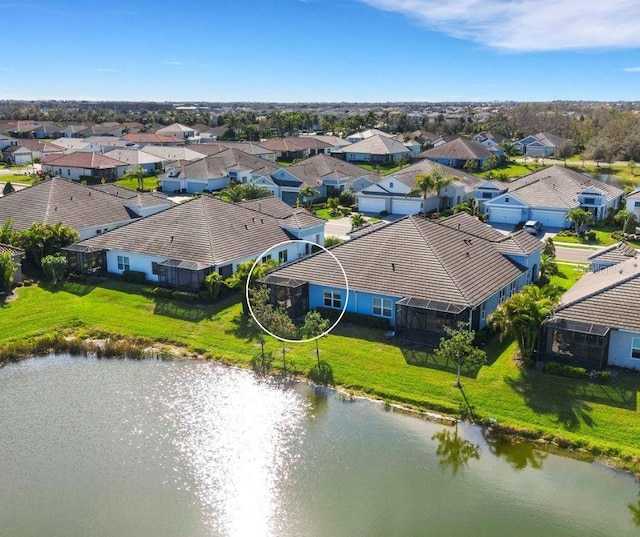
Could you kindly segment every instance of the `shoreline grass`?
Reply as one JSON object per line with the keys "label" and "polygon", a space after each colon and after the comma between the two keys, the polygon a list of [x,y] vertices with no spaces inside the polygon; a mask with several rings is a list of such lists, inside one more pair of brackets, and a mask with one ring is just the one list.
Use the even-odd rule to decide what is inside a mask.
{"label": "shoreline grass", "polygon": [[[0,315],[3,331],[2,347],[32,338],[66,332],[78,338],[90,338],[106,334],[173,345],[224,363],[247,367],[260,349],[259,341],[248,328],[237,295],[230,295],[212,306],[197,306],[141,295],[139,285],[105,280],[99,284],[67,282],[59,286],[35,285],[19,288],[17,299],[1,306]],[[640,374],[622,372],[613,385],[602,385],[547,375],[534,370],[523,369],[514,361],[515,343],[495,338],[485,346],[491,361],[475,375],[463,378],[464,394],[471,405],[478,422],[527,438],[610,458],[616,466],[640,473],[640,417],[637,400],[640,389]],[[456,374],[444,365],[426,362],[426,367],[415,366],[417,350],[402,347],[382,330],[342,322],[329,336],[320,340],[321,358],[332,365],[336,384],[357,393],[418,409],[456,415],[464,414],[465,403],[461,392],[453,386]],[[305,374],[316,361],[314,342],[287,344],[287,363],[297,372]],[[274,365],[281,363],[280,343],[268,337],[266,347],[276,358]],[[572,275],[562,280],[564,286],[571,286]]]}

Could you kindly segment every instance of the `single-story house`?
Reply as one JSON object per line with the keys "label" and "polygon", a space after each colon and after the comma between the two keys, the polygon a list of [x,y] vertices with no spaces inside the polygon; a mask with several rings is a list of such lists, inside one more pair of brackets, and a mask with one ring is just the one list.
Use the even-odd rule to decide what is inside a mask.
{"label": "single-story house", "polygon": [[70,153],[78,151],[89,152],[101,152],[102,150],[101,145],[87,141],[83,138],[72,138],[60,137],[53,140],[52,144],[65,148],[65,153]]}
{"label": "single-story house", "polygon": [[103,269],[110,273],[121,274],[126,270],[143,272],[148,280],[172,287],[196,290],[201,288],[207,275],[215,271],[225,278],[232,275],[240,263],[255,260],[273,247],[278,246],[265,256],[287,263],[306,255],[306,243],[288,242],[297,237],[288,231],[295,228],[299,231],[313,226],[300,226],[253,209],[248,205],[235,204],[205,195],[175,206],[167,210],[140,220],[132,224],[72,245],[64,249],[71,267],[82,272]]}
{"label": "single-story house", "polygon": [[395,162],[402,157],[411,158],[411,150],[402,143],[389,136],[384,136],[380,134],[376,134],[332,153],[335,155],[342,155],[347,162],[369,162],[375,164],[385,164]]}
{"label": "single-story house", "polygon": [[2,134],[0,134],[0,151],[2,151],[8,147],[13,145],[17,145],[18,144],[18,140]]}
{"label": "single-story house", "polygon": [[[326,308],[340,310],[386,319],[399,338],[436,346],[444,333],[444,326],[454,326],[461,321],[474,330],[482,329],[486,324],[488,315],[503,301],[525,285],[537,279],[542,242],[521,231],[510,236],[503,235],[464,212],[441,221],[409,216],[389,224],[377,227],[331,249],[331,255],[323,251],[274,271],[263,280],[279,303],[286,303],[297,318],[302,312],[301,303],[309,309]],[[343,275],[333,256],[339,261],[347,276],[348,288]]]}
{"label": "single-story house", "polygon": [[155,133],[159,136],[169,136],[174,137],[181,138],[188,141],[192,141],[198,138],[200,134],[198,131],[191,127],[186,126],[178,123],[175,123],[168,126],[158,129]]}
{"label": "single-story house", "polygon": [[145,145],[141,150],[162,160],[163,165],[177,161],[195,161],[203,158],[204,154],[192,148],[197,148],[198,145],[188,147],[184,146],[167,146],[153,145]]}
{"label": "single-story house", "polygon": [[544,322],[541,328],[538,352],[538,359],[545,361],[551,360],[572,365],[579,365],[588,369],[598,370],[611,366],[640,370],[640,316],[637,311],[640,300],[640,258],[634,257],[603,270],[587,273],[570,289],[562,297],[552,316]]}
{"label": "single-story house", "polygon": [[309,152],[309,156],[313,156],[323,154],[330,154],[331,144],[314,137],[304,136],[300,136],[296,137],[287,137],[285,140],[292,142],[299,146],[306,148]]}
{"label": "single-story house", "polygon": [[[423,160],[417,163],[393,173],[372,184],[368,185],[356,194],[358,211],[366,213],[377,213],[384,212],[403,215],[418,214],[425,210],[421,194],[407,195],[416,188],[416,177],[420,174],[429,174],[435,167],[440,166],[447,177],[454,177],[453,183],[441,191],[441,209],[450,208],[464,201],[468,201],[474,196],[476,187],[485,181],[470,174],[444,166],[429,160]],[[435,193],[431,193],[426,200],[426,213],[437,211],[437,197]]]}
{"label": "single-story house", "polygon": [[571,140],[546,132],[542,132],[535,135],[530,135],[513,143],[513,148],[521,154],[536,158],[537,157],[549,157],[555,154],[555,151],[560,147],[571,142]]}
{"label": "single-story house", "polygon": [[162,192],[172,192],[177,191],[191,193],[220,190],[226,187],[231,179],[241,183],[254,182],[260,177],[267,177],[279,168],[276,164],[264,159],[257,157],[236,149],[225,149],[225,150],[205,157],[170,168],[166,167],[166,173],[160,177]]}
{"label": "single-story house", "polygon": [[507,144],[511,144],[511,140],[508,138],[502,135],[488,131],[488,132],[479,133],[475,135],[472,139],[490,149],[502,148]]}
{"label": "single-story house", "polygon": [[139,149],[128,149],[115,149],[106,153],[106,156],[127,163],[129,170],[139,166],[149,174],[152,175],[162,170],[163,159]]}
{"label": "single-story house", "polygon": [[113,185],[115,189],[122,191],[121,195],[109,193],[71,181],[58,178],[53,178],[0,197],[0,225],[11,219],[13,230],[23,230],[29,228],[33,222],[48,224],[61,223],[77,231],[82,239],[103,233],[151,213],[161,211],[173,205],[171,201],[147,194],[139,194]]}
{"label": "single-story house", "polygon": [[626,197],[626,210],[634,214],[636,218],[636,222],[640,225],[640,189],[636,189],[636,190],[630,193]]}
{"label": "single-story house", "polygon": [[40,160],[50,155],[60,155],[65,152],[65,148],[52,143],[47,142],[37,139],[21,139],[18,144],[18,145],[31,151],[32,160]]}
{"label": "single-story house", "polygon": [[[258,183],[262,186],[266,186],[274,191],[274,195],[291,205],[295,205],[300,197],[299,192],[302,188],[309,186],[317,190],[320,197],[329,197],[338,196],[342,191],[350,189],[356,192],[367,186],[375,183],[380,179],[378,175],[372,172],[368,172],[355,165],[331,156],[320,154],[287,167],[280,168],[270,174],[270,181],[274,186],[269,185],[266,178]],[[308,200],[299,200],[303,203]]]}
{"label": "single-story house", "polygon": [[480,169],[487,158],[493,155],[501,159],[505,153],[501,147],[491,148],[486,147],[482,144],[467,138],[461,137],[457,138],[427,150],[417,155],[417,158],[424,158],[452,168],[462,169],[471,161],[475,164],[476,168]]}
{"label": "single-story house", "polygon": [[34,159],[33,152],[29,149],[21,145],[12,145],[7,147],[2,151],[3,161],[13,165],[22,165],[30,163]]}
{"label": "single-story house", "polygon": [[393,138],[395,135],[380,130],[375,128],[367,129],[367,130],[355,133],[347,136],[346,140],[353,144],[374,136],[380,136],[389,138]]}
{"label": "single-story house", "polygon": [[42,159],[41,163],[42,167],[42,171],[51,175],[56,175],[68,179],[79,181],[87,177],[101,178],[107,181],[113,181],[122,177],[130,166],[126,163],[102,154],[91,152],[77,151],[71,153],[59,155],[51,155]]}
{"label": "single-story house", "polygon": [[122,138],[137,145],[138,147],[142,147],[150,145],[159,146],[168,146],[172,147],[185,145],[185,141],[183,137],[173,136],[162,136],[155,133],[127,133]]}
{"label": "single-story house", "polygon": [[308,157],[310,154],[310,149],[304,145],[298,143],[296,138],[280,138],[276,139],[270,139],[258,142],[257,144],[267,150],[272,151],[276,154],[276,159],[289,160],[302,159]]}
{"label": "single-story house", "polygon": [[23,277],[22,272],[22,261],[25,257],[25,253],[22,249],[15,247],[11,245],[5,244],[0,243],[0,254],[9,253],[13,260],[16,265],[16,268],[13,275],[13,284],[17,284],[21,282]]}
{"label": "single-story house", "polygon": [[201,143],[191,149],[208,154],[212,153],[205,153],[209,147],[214,148],[214,152],[219,152],[228,148],[241,150],[251,155],[259,157],[272,162],[276,161],[276,152],[262,147],[254,142],[225,142],[207,143]]}
{"label": "single-story house", "polygon": [[555,165],[504,184],[502,193],[497,189],[503,186],[499,183],[493,185],[494,191],[481,184],[475,199],[482,200],[482,210],[487,216],[487,222],[491,224],[516,224],[523,221],[536,220],[550,228],[568,228],[572,226],[567,217],[568,211],[581,208],[591,212],[595,220],[602,220],[606,218],[610,210],[618,210],[623,194],[623,190],[592,178],[586,175],[564,167]]}
{"label": "single-story house", "polygon": [[600,250],[591,255],[587,258],[591,265],[591,271],[596,272],[608,268],[623,262],[631,258],[636,258],[638,255],[638,251],[625,242],[620,242]]}
{"label": "single-story house", "polygon": [[324,150],[326,154],[331,154],[336,151],[338,151],[348,146],[352,143],[339,137],[340,136],[328,135],[308,134],[304,134],[300,137],[309,138],[313,138],[329,144],[328,150]]}

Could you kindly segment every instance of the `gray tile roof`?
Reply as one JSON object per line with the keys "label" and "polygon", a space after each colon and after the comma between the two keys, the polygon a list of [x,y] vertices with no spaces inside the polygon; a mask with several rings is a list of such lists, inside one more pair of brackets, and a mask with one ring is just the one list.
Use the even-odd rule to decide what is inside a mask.
{"label": "gray tile roof", "polygon": [[434,168],[439,167],[443,170],[445,176],[454,176],[458,178],[457,181],[464,185],[466,194],[474,192],[477,187],[485,183],[494,183],[486,180],[456,169],[436,163],[427,159],[418,162],[391,174],[403,183],[413,189],[415,185],[416,178],[418,174],[429,174]]}
{"label": "gray tile roof", "polygon": [[466,138],[458,137],[458,138],[423,152],[417,156],[421,158],[440,158],[466,160],[471,159],[483,159],[495,154],[481,144],[472,140]]}
{"label": "gray tile roof", "polygon": [[138,221],[84,241],[79,244],[97,248],[111,249],[186,262],[194,262],[206,267],[226,264],[241,258],[257,256],[274,245],[290,239],[277,219],[267,215],[261,215],[253,210],[208,196],[199,197]]}
{"label": "gray tile roof", "polygon": [[618,242],[589,256],[587,259],[593,261],[593,260],[602,261],[613,263],[617,263],[625,261],[630,258],[634,258],[638,256],[639,252],[628,244],[623,242]]}
{"label": "gray tile roof", "polygon": [[324,178],[348,178],[350,181],[366,175],[374,183],[380,181],[380,176],[374,172],[370,172],[356,165],[334,157],[321,154],[305,159],[300,162],[288,167],[286,170],[297,177],[303,184],[301,186],[307,186],[316,187],[321,185]]}
{"label": "gray tile roof", "polygon": [[204,179],[226,177],[229,170],[248,170],[266,175],[273,173],[280,168],[277,164],[244,152],[237,149],[227,149],[225,150],[202,158],[186,164],[178,168],[178,175],[173,177],[201,178]]}
{"label": "gray tile roof", "polygon": [[[476,306],[517,278],[523,271],[500,253],[491,242],[438,222],[414,216],[409,216],[334,247],[331,251],[343,266],[348,278],[350,288],[401,297],[411,297],[428,300],[437,300],[467,306]],[[332,257],[324,251],[275,271],[276,275],[307,281],[322,285],[344,287],[344,278]]]}
{"label": "gray tile roof", "polygon": [[281,225],[288,228],[295,228],[300,229],[322,225],[326,222],[325,221],[311,214],[305,208],[295,208],[290,206],[278,198],[272,197],[268,198],[263,198],[241,202],[237,204],[263,214],[271,216],[281,221]]}
{"label": "gray tile roof", "polygon": [[558,318],[577,321],[615,328],[640,331],[640,316],[638,312],[638,305],[640,301],[640,261],[632,257],[624,262],[594,273],[587,273],[570,289],[563,296],[553,318]]}
{"label": "gray tile roof", "polygon": [[12,217],[14,230],[27,229],[33,222],[52,224],[61,223],[77,230],[87,227],[127,221],[137,217],[125,207],[128,201],[109,194],[74,182],[54,178],[17,191],[0,198],[0,222],[3,223]]}
{"label": "gray tile roof", "polygon": [[376,134],[341,149],[341,153],[371,154],[376,155],[409,154],[409,151],[406,146],[394,139],[380,134]]}

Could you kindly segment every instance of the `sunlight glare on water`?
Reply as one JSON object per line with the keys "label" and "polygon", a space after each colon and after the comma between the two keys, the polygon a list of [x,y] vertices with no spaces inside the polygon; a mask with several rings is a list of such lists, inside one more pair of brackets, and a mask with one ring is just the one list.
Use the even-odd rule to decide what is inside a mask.
{"label": "sunlight glare on water", "polygon": [[207,520],[213,531],[235,536],[263,536],[274,535],[279,509],[280,485],[295,468],[295,453],[299,453],[299,445],[302,441],[305,404],[293,390],[285,390],[269,381],[263,381],[244,371],[214,367],[208,363],[196,368],[180,368],[174,371],[181,379],[167,378],[167,398],[161,402],[166,406],[165,415],[176,432],[174,443],[183,455],[192,474],[190,481],[197,487],[196,493]]}

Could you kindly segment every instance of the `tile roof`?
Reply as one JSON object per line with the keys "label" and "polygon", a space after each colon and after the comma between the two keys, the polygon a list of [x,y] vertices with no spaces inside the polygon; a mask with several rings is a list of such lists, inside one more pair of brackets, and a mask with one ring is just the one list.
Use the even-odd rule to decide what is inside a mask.
{"label": "tile roof", "polygon": [[[409,216],[334,247],[330,250],[342,264],[349,280],[350,288],[401,297],[410,297],[428,300],[432,299],[467,306],[476,306],[512,282],[522,273],[522,269],[502,255],[490,242],[435,221],[413,216]],[[328,286],[344,287],[344,278],[330,255],[324,251],[277,270],[274,274]]]}
{"label": "tile roof", "polygon": [[79,244],[99,248],[110,249],[175,260],[194,262],[204,267],[226,264],[238,259],[257,256],[274,245],[290,239],[277,219],[267,215],[260,215],[253,210],[208,196],[200,196],[191,200],[133,223],[84,241]]}
{"label": "tile roof", "polygon": [[161,158],[139,149],[124,149],[115,149],[106,153],[107,156],[126,163],[130,165],[154,164],[163,162]]}
{"label": "tile roof", "polygon": [[90,169],[111,169],[128,165],[126,163],[99,153],[79,151],[76,151],[71,153],[59,155],[50,155],[42,159],[42,164],[49,166],[72,167]]}
{"label": "tile roof", "polygon": [[466,160],[471,159],[483,159],[495,154],[480,143],[474,141],[463,137],[458,138],[423,152],[418,155],[419,158],[440,158]]}
{"label": "tile roof", "polygon": [[630,258],[634,258],[638,256],[639,252],[628,244],[623,242],[619,242],[596,252],[588,257],[587,259],[593,261],[593,260],[602,261],[613,263],[617,263],[625,261]]}
{"label": "tile roof", "polygon": [[33,152],[48,153],[61,153],[65,151],[64,147],[37,139],[21,139],[17,142],[19,146],[26,148]]}
{"label": "tile roof", "polygon": [[409,154],[409,151],[405,145],[390,137],[379,135],[381,134],[376,134],[346,147],[342,148],[339,152],[346,153],[371,154],[378,155],[385,155],[405,153]]}
{"label": "tile roof", "polygon": [[640,260],[632,258],[624,262],[596,272],[587,273],[571,288],[562,297],[559,305],[556,309],[553,317],[558,318],[577,321],[615,328],[640,331],[640,316],[638,312],[638,305],[640,301]]}
{"label": "tile roof", "polygon": [[416,177],[420,174],[428,174],[437,167],[441,168],[447,177],[452,176],[458,178],[457,182],[462,183],[465,188],[465,192],[470,193],[474,192],[477,187],[485,183],[493,183],[485,179],[479,178],[471,174],[425,159],[400,170],[389,175],[395,177],[407,186],[413,189],[415,186]]}
{"label": "tile roof", "polygon": [[184,138],[173,136],[164,136],[153,133],[129,133],[123,136],[123,138],[134,143],[157,144],[178,144],[176,143],[184,144]]}
{"label": "tile roof", "polygon": [[27,229],[34,222],[50,224],[61,223],[77,230],[87,227],[104,225],[116,222],[125,222],[138,217],[125,207],[126,200],[71,181],[54,178],[4,196],[0,200],[0,222],[5,223],[10,217],[13,221],[13,228],[17,230]]}
{"label": "tile roof", "polygon": [[306,150],[306,147],[301,145],[294,141],[290,139],[270,139],[257,143],[262,147],[269,150],[277,152],[301,152]]}
{"label": "tile roof", "polygon": [[229,170],[247,170],[268,175],[274,172],[280,168],[278,165],[269,161],[244,152],[237,149],[225,149],[225,150],[199,159],[177,168],[179,174],[172,177],[203,178],[218,178],[227,176]]}
{"label": "tile roof", "polygon": [[178,160],[193,161],[203,158],[203,154],[194,150],[189,147],[181,146],[171,146],[149,145],[145,145],[141,150],[145,152],[158,157],[164,161],[176,161]]}
{"label": "tile roof", "polygon": [[373,172],[368,171],[356,165],[328,155],[320,154],[301,161],[286,168],[286,171],[292,174],[305,184],[304,185],[315,187],[320,186],[326,177],[339,178],[345,178],[352,180],[365,176],[371,179],[374,183],[380,180],[380,176]]}

